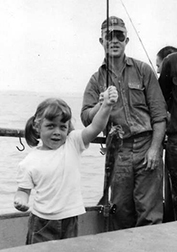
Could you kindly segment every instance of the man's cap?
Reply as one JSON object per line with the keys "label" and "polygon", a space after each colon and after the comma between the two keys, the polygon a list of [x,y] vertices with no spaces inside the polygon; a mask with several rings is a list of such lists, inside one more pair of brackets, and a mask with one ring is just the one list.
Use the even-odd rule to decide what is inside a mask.
{"label": "man's cap", "polygon": [[[108,22],[109,28],[111,31],[115,30],[124,31],[122,32],[127,32],[127,30],[125,26],[125,24],[123,20],[117,17],[113,16],[111,16],[110,18],[109,16]],[[104,29],[107,29],[107,19],[102,23],[101,27],[102,31]]]}

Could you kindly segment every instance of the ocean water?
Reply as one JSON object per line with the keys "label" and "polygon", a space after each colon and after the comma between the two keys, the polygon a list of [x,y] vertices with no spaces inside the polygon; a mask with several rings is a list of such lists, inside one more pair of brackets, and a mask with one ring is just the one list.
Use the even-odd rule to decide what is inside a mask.
{"label": "ocean water", "polygon": [[[0,91],[0,128],[5,128],[24,129],[26,121],[34,114],[39,103],[46,98],[51,97],[59,97],[66,101],[72,110],[74,127],[82,130],[83,126],[80,120],[80,112],[82,101],[82,94],[72,93],[74,94],[64,94],[58,95],[55,93],[40,93],[16,91]],[[9,213],[18,211],[13,206],[13,199],[17,188],[16,179],[18,164],[30,151],[30,149],[27,145],[23,137],[22,141],[25,146],[25,150],[21,152],[17,150],[16,146],[21,147],[18,138],[14,137],[0,137],[0,213]],[[97,204],[102,195],[103,190],[104,172],[104,159],[105,157],[100,154],[100,144],[90,144],[90,147],[82,154],[81,179],[81,185],[85,206],[92,206]],[[30,204],[32,204],[33,194],[30,200]]]}

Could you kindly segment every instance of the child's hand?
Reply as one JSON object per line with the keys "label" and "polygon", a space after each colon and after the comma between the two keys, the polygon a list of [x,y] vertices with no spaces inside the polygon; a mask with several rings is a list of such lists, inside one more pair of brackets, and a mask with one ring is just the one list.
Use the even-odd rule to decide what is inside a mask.
{"label": "child's hand", "polygon": [[14,207],[18,210],[24,212],[26,212],[29,208],[28,204],[26,202],[22,202],[24,201],[20,198],[16,198],[14,201]]}
{"label": "child's hand", "polygon": [[99,101],[100,105],[103,103],[104,99],[104,92],[100,93],[99,97]]}
{"label": "child's hand", "polygon": [[118,99],[118,94],[117,90],[115,86],[109,86],[108,88],[104,93],[104,100],[106,101],[107,105],[112,105],[116,103]]}

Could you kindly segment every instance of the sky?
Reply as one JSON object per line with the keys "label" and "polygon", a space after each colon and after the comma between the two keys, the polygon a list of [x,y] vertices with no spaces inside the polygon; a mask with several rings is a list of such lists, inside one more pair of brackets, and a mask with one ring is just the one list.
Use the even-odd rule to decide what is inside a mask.
{"label": "sky", "polygon": [[[104,58],[104,51],[99,41],[101,24],[106,18],[106,0],[0,0],[0,90],[19,90],[40,92],[75,93],[83,93],[84,90],[92,74],[97,71]],[[109,15],[117,16],[123,19],[128,29],[128,35],[130,40],[126,48],[126,55],[130,56],[149,63],[148,58],[149,57],[156,71],[155,60],[157,52],[163,47],[168,45],[177,46],[177,0],[109,0]],[[139,42],[142,41],[143,45]]]}

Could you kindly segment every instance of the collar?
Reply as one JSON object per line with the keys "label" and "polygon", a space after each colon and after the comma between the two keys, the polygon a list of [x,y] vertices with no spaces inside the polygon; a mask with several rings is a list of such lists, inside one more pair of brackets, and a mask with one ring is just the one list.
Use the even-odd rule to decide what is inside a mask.
{"label": "collar", "polygon": [[[124,61],[126,65],[131,66],[133,65],[133,62],[132,58],[128,57],[125,55],[124,56]],[[106,58],[105,58],[101,66],[101,67],[106,68]]]}

